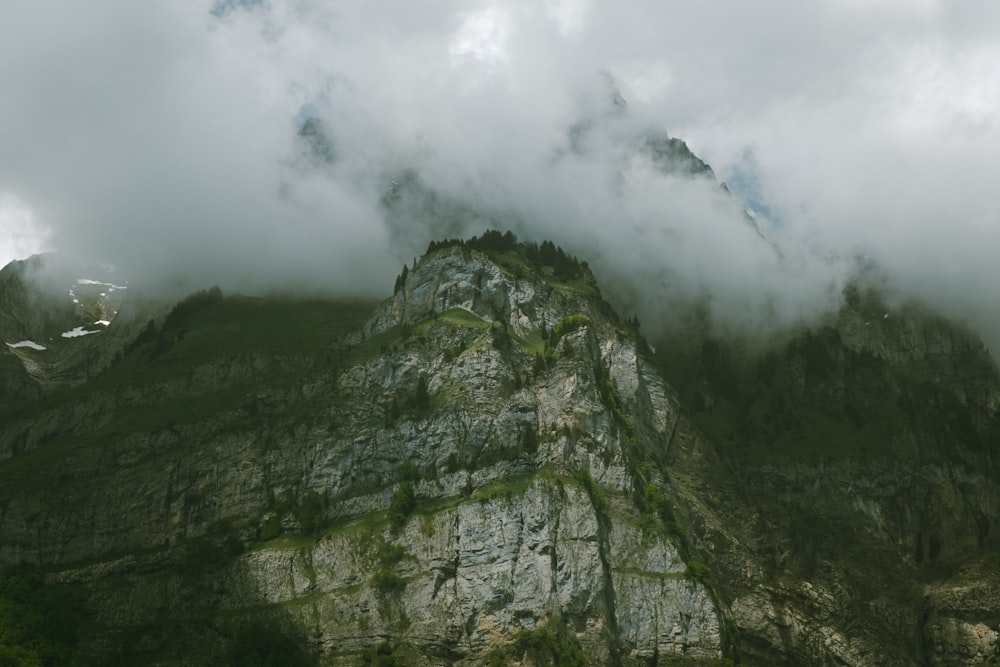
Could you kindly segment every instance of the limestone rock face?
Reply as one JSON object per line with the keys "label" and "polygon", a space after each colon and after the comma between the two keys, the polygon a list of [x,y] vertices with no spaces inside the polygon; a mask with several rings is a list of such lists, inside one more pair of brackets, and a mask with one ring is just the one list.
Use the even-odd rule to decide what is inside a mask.
{"label": "limestone rock face", "polygon": [[[686,574],[687,548],[654,517],[644,517],[633,501],[640,462],[664,458],[680,409],[627,330],[617,323],[585,270],[575,286],[551,282],[542,274],[514,277],[482,253],[452,247],[429,255],[416,266],[394,298],[379,306],[360,330],[332,344],[330,365],[310,370],[293,385],[262,382],[204,416],[182,414],[135,429],[118,418],[124,410],[186,403],[189,392],[214,401],[231,386],[262,378],[283,362],[263,357],[213,359],[149,385],[100,388],[34,417],[5,424],[0,448],[9,458],[6,471],[31,463],[35,481],[22,480],[0,499],[0,562],[28,560],[54,568],[53,580],[85,582],[98,620],[123,631],[144,627],[159,618],[265,619],[295,635],[331,664],[354,664],[359,653],[389,639],[435,664],[478,663],[524,633],[564,624],[594,665],[668,657],[721,659],[726,645],[719,606],[705,583]],[[550,333],[569,315],[576,321],[555,339]],[[662,482],[661,473],[650,468],[641,479]],[[202,642],[206,661],[219,647]],[[318,499],[308,520],[304,508],[309,498]],[[44,456],[54,440],[61,455]],[[145,643],[167,642],[150,634]],[[399,505],[408,492],[413,504]]]}

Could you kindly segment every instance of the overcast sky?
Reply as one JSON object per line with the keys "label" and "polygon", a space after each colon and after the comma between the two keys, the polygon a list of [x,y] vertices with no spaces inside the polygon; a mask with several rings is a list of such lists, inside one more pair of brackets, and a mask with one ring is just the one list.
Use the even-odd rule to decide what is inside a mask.
{"label": "overcast sky", "polygon": [[[586,259],[649,318],[677,293],[706,296],[717,319],[760,328],[794,321],[832,307],[860,255],[882,266],[898,285],[973,323],[1000,345],[1000,263],[993,258],[1000,245],[1000,3],[990,1],[879,0],[667,2],[629,0],[304,2],[72,2],[7,2],[0,15],[0,263],[48,248],[110,263],[128,275],[259,288],[272,284],[307,284],[378,295],[387,293],[399,266],[440,230],[425,220],[387,220],[380,199],[404,170],[415,171],[429,188],[505,220],[530,239],[551,238]],[[728,183],[738,200],[708,184],[661,175],[630,146],[649,127],[680,137]],[[294,134],[308,115],[324,120],[337,160],[330,166],[309,159]],[[743,207],[756,211],[761,229],[782,252],[761,241],[741,216]],[[580,146],[570,140],[573,128],[588,128]],[[476,234],[487,223],[475,221],[457,231]],[[616,91],[628,103],[624,111],[612,102]]]}

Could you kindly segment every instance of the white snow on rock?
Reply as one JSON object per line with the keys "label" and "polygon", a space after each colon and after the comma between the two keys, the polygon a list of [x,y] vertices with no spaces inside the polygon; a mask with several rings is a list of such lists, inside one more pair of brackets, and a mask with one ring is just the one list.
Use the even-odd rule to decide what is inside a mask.
{"label": "white snow on rock", "polygon": [[91,279],[79,278],[76,282],[83,285],[95,285],[106,286],[112,290],[123,289],[127,289],[127,286],[123,286],[117,285],[110,283],[92,280]]}
{"label": "white snow on rock", "polygon": [[95,322],[94,323],[94,324],[101,325],[106,327],[110,325],[110,321],[108,320],[99,320]]}
{"label": "white snow on rock", "polygon": [[86,330],[81,326],[79,326],[74,329],[70,331],[62,333],[61,336],[65,338],[71,338],[78,337],[90,334],[98,333],[101,332],[96,330],[94,331]]}
{"label": "white snow on rock", "polygon": [[28,340],[24,340],[17,343],[6,343],[7,346],[13,348],[21,348],[25,347],[30,348],[36,350],[46,350],[47,348],[33,341]]}

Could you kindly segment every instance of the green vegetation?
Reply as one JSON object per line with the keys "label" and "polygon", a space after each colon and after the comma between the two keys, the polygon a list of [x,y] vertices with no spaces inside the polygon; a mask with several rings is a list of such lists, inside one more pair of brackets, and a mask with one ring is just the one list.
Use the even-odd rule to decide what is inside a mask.
{"label": "green vegetation", "polygon": [[219,570],[230,564],[244,549],[243,545],[230,534],[221,545],[210,542],[208,539],[201,537],[190,540],[185,546],[184,556],[177,567],[179,573],[186,577],[197,578],[208,572]]}
{"label": "green vegetation", "polygon": [[374,303],[279,297],[223,296],[218,287],[192,295],[175,306],[158,332],[150,321],[120,361],[88,384],[90,389],[124,381],[137,384],[175,374],[179,364],[186,367],[237,354],[259,352],[271,357],[278,355],[293,359],[310,360],[345,333],[360,326],[374,308]]}
{"label": "green vegetation", "polygon": [[554,478],[551,465],[547,464],[533,473],[517,475],[510,475],[490,482],[478,488],[472,496],[473,500],[483,502],[499,496],[509,496],[523,494],[533,481],[541,477]]}
{"label": "green vegetation", "polygon": [[316,664],[315,660],[309,656],[298,642],[271,626],[258,623],[252,623],[238,628],[234,633],[230,642],[225,664],[235,667],[308,667]]}
{"label": "green vegetation", "polygon": [[600,361],[594,364],[593,370],[598,391],[603,405],[610,410],[616,421],[623,430],[633,449],[637,448],[636,434],[634,426],[630,419],[625,414],[623,404],[620,394],[606,367]]}
{"label": "green vegetation", "polygon": [[426,377],[422,374],[418,378],[415,392],[414,401],[414,406],[417,412],[422,416],[428,415],[430,411],[431,401],[428,389]]}
{"label": "green vegetation", "polygon": [[390,527],[397,532],[401,530],[405,525],[416,506],[416,500],[414,488],[410,481],[403,481],[399,485],[393,495],[392,501],[388,513]]}
{"label": "green vegetation", "polygon": [[462,327],[485,329],[491,326],[490,322],[486,321],[476,314],[464,308],[454,307],[439,314],[438,319]]}
{"label": "green vegetation", "polygon": [[383,641],[377,647],[364,649],[361,654],[361,667],[400,667],[410,663],[400,656],[405,653],[404,649],[409,647],[402,643],[394,644],[387,641]]}
{"label": "green vegetation", "polygon": [[[35,420],[48,410],[99,394],[149,395],[148,402],[125,402],[106,424],[96,423],[87,435],[55,434],[44,445],[22,455],[0,462],[0,480],[11,485],[34,484],[51,474],[53,483],[61,473],[44,464],[62,459],[68,450],[108,445],[137,433],[152,432],[204,420],[214,428],[250,429],[270,419],[249,396],[267,387],[290,387],[320,366],[330,366],[334,372],[342,361],[330,351],[331,343],[362,324],[374,307],[373,303],[287,297],[257,297],[225,296],[216,288],[197,293],[177,304],[159,330],[151,320],[110,368],[79,386],[58,391],[13,414],[5,415],[5,419]],[[215,384],[206,381],[195,388],[196,393],[167,396],[153,388],[197,371],[200,366],[235,357],[246,375]],[[304,415],[316,407],[303,402],[298,408]],[[224,412],[236,413],[224,419],[212,419]],[[32,478],[20,474],[27,467],[33,470]]]}
{"label": "green vegetation", "polygon": [[869,458],[884,454],[890,447],[892,439],[916,413],[906,402],[920,403],[917,391],[910,390],[902,403],[896,388],[901,381],[919,388],[904,378],[893,379],[893,370],[868,352],[851,350],[842,342],[838,331],[832,327],[806,333],[757,358],[730,344],[711,339],[703,341],[694,355],[675,341],[658,345],[658,355],[699,425],[727,458],[755,461],[815,460],[827,456]]}
{"label": "green vegetation", "polygon": [[531,630],[521,630],[512,643],[494,650],[483,660],[486,667],[501,667],[516,662],[540,665],[557,665],[561,667],[584,667],[588,664],[580,643],[572,629],[562,619],[554,619],[543,625]]}
{"label": "green vegetation", "polygon": [[711,580],[710,568],[705,564],[699,561],[693,560],[689,560],[686,564],[685,576],[701,583],[707,587],[710,587],[710,578]]}
{"label": "green vegetation", "polygon": [[396,278],[394,283],[393,294],[397,294],[405,285],[409,270],[406,264],[404,264],[401,272]]}
{"label": "green vegetation", "polygon": [[82,592],[74,586],[46,584],[40,569],[36,566],[22,564],[0,572],[0,665],[15,667],[81,666],[87,664],[75,651],[81,626],[86,619]]}
{"label": "green vegetation", "polygon": [[643,527],[649,529],[656,527],[656,519],[660,520],[668,532],[680,540],[682,552],[686,552],[688,545],[686,530],[674,514],[672,505],[658,485],[652,481],[644,486],[641,496],[637,498],[637,504],[643,516]]}
{"label": "green vegetation", "polygon": [[[525,278],[532,270],[550,275],[557,280],[571,284],[589,277],[589,268],[586,262],[582,262],[568,254],[550,241],[543,241],[540,245],[533,242],[519,242],[516,236],[510,231],[503,233],[493,230],[488,230],[478,237],[473,237],[467,240],[447,239],[440,241],[432,241],[427,248],[427,253],[450,247],[466,248],[487,253],[504,268],[510,270],[516,278]],[[593,285],[588,290],[594,291]]]}
{"label": "green vegetation", "polygon": [[1000,552],[990,552],[984,557],[983,562],[984,569],[996,575],[1000,575]]}
{"label": "green vegetation", "polygon": [[259,539],[262,541],[269,541],[281,535],[282,531],[281,517],[276,513],[272,513],[268,517],[263,528],[262,527]]}
{"label": "green vegetation", "polygon": [[528,348],[529,352],[534,350],[532,372],[536,376],[545,370],[554,366],[558,358],[556,351],[558,345],[562,337],[574,331],[591,325],[591,319],[585,314],[574,314],[562,318],[550,332],[544,329],[544,324],[541,334],[541,338],[544,345],[540,350],[533,346]]}
{"label": "green vegetation", "polygon": [[391,427],[404,415],[410,419],[425,419],[432,414],[434,406],[434,400],[429,391],[426,375],[420,374],[418,378],[413,392],[408,395],[401,391],[394,394],[385,409],[384,423],[386,427]]}
{"label": "green vegetation", "polygon": [[547,341],[547,349],[555,350],[562,337],[574,331],[591,325],[591,321],[589,317],[583,314],[576,314],[563,317],[556,325],[551,332]]}
{"label": "green vegetation", "polygon": [[400,562],[409,556],[404,547],[399,544],[390,545],[379,536],[378,541],[377,555],[380,568],[372,578],[372,583],[378,591],[385,593],[399,593],[406,587],[406,580],[395,571]]}
{"label": "green vegetation", "polygon": [[323,527],[327,524],[326,511],[328,504],[328,499],[325,493],[321,494],[311,489],[300,496],[288,491],[280,500],[272,500],[272,511],[267,517],[258,537],[262,541],[272,540],[282,534],[283,530],[282,526],[284,517],[293,516],[298,524],[302,535],[313,538],[319,535]]}
{"label": "green vegetation", "polygon": [[325,494],[321,495],[314,490],[310,489],[302,498],[295,509],[296,515],[303,533],[307,535],[314,536],[318,534],[325,522],[326,498]]}
{"label": "green vegetation", "polygon": [[395,572],[387,568],[380,568],[372,578],[372,583],[376,589],[384,593],[398,593],[405,589],[406,584],[406,580]]}
{"label": "green vegetation", "polygon": [[596,512],[602,516],[606,516],[608,509],[608,503],[605,495],[602,489],[593,479],[588,471],[584,470],[578,470],[574,475],[574,479],[579,482],[586,492]]}

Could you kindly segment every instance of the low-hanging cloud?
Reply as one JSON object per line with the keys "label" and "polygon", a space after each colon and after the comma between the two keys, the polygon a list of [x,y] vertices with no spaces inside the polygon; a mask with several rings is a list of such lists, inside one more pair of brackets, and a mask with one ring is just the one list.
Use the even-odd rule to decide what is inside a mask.
{"label": "low-hanging cloud", "polygon": [[[548,1],[384,3],[194,2],[151,5],[99,0],[92,3],[18,3],[0,24],[0,191],[24,205],[51,248],[114,264],[130,276],[246,290],[302,284],[350,293],[385,294],[397,269],[437,236],[472,234],[502,224],[531,239],[549,238],[587,259],[624,305],[640,313],[646,326],[666,324],[679,301],[699,298],[720,328],[747,327],[761,335],[834,309],[859,256],[883,266],[896,285],[970,321],[1000,344],[999,265],[990,257],[1000,238],[1000,197],[990,179],[1000,154],[998,10],[984,3],[909,2],[719,3]],[[730,195],[712,180],[667,173],[643,148],[643,137],[667,131],[682,138],[733,187]],[[309,116],[319,120],[332,160],[318,159],[295,133]],[[412,180],[437,203],[411,197],[393,211],[386,194]],[[742,209],[755,208],[764,239]]]}

